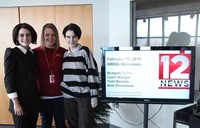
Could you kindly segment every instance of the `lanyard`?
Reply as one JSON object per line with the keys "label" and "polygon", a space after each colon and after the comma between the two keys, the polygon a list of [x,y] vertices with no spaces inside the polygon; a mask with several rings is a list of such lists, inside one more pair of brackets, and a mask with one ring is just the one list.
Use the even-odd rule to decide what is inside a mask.
{"label": "lanyard", "polygon": [[52,74],[53,74],[53,70],[55,57],[55,51],[54,49],[53,62],[52,69],[50,66],[46,53],[43,47],[42,49],[43,51],[45,56],[48,67],[51,73]]}

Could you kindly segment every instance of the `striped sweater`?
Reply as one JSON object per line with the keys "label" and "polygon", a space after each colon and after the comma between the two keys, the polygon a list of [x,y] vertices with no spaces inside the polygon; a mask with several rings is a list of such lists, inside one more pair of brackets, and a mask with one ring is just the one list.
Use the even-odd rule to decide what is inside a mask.
{"label": "striped sweater", "polygon": [[64,53],[63,60],[62,70],[63,76],[63,80],[61,83],[61,90],[63,94],[64,98],[73,98],[77,97],[78,98],[91,97],[91,103],[96,103],[97,105],[97,101],[99,82],[98,71],[96,62],[91,52],[88,47],[84,46],[83,46],[79,44],[75,51],[73,53],[69,50]]}

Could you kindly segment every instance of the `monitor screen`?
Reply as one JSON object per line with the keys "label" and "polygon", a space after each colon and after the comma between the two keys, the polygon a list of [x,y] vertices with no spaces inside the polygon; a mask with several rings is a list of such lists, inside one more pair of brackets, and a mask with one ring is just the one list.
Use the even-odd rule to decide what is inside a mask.
{"label": "monitor screen", "polygon": [[107,47],[101,48],[102,62],[101,67],[102,89],[103,94],[101,99],[106,102],[133,102],[142,103],[183,104],[192,103],[194,98],[195,59],[195,46],[170,47]]}

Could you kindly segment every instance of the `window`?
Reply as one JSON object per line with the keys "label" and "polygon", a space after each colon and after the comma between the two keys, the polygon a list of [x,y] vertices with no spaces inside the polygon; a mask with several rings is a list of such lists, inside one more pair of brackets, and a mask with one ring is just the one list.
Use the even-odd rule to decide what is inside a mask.
{"label": "window", "polygon": [[138,30],[137,28],[137,34],[139,38],[137,38],[138,46],[147,46],[147,41],[148,43],[147,39],[148,35],[148,19],[139,19],[141,20],[137,20],[137,24],[138,28],[137,26]]}
{"label": "window", "polygon": [[176,31],[174,32],[178,32],[178,16],[172,16],[170,17],[166,17],[168,18],[164,20],[164,28],[165,32],[164,33],[165,35],[163,36],[170,37],[168,36],[172,33],[170,32]]}
{"label": "window", "polygon": [[196,24],[197,26],[196,18],[196,14],[195,16],[189,15],[184,15],[179,17],[181,18],[180,21],[181,21],[180,24],[180,32],[186,32],[192,36],[195,36]]}
{"label": "window", "polygon": [[150,31],[150,37],[162,37],[162,28],[163,30],[162,25],[162,18],[150,18],[150,27],[149,25]]}
{"label": "window", "polygon": [[190,40],[189,45],[195,45],[200,44],[200,22],[199,15],[198,13],[194,14],[184,13],[186,14],[180,13],[179,13],[171,15],[167,14],[160,16],[148,16],[148,18],[141,18],[141,17],[137,19],[137,16],[136,19],[137,22],[136,27],[137,27],[136,32],[136,46],[166,46],[166,44],[169,39],[170,34],[173,32],[182,33],[180,32],[185,32],[189,34],[190,36]]}

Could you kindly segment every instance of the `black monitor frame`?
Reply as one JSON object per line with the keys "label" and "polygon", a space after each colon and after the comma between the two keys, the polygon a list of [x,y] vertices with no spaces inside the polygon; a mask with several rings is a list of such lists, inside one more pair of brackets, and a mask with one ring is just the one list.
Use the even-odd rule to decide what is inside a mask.
{"label": "black monitor frame", "polygon": [[[160,46],[158,47],[118,47],[107,47],[101,48],[101,61],[102,59],[101,68],[101,75],[102,83],[101,81],[102,87],[102,95],[101,99],[103,102],[116,103],[137,103],[160,104],[184,104],[193,103],[194,97],[194,93],[195,75],[195,46],[174,46],[160,47]],[[105,69],[106,71],[105,56],[107,51],[126,51],[127,48],[129,52],[130,51],[143,51],[146,49],[147,49],[151,51],[158,50],[164,51],[173,50],[190,50],[191,52],[191,59],[190,66],[191,64],[190,73],[190,77],[189,98],[183,99],[179,99],[163,98],[150,98],[146,97],[142,98],[137,98],[131,97],[133,98],[114,97],[107,97],[106,94],[106,74]],[[150,67],[152,66],[150,65],[149,65]]]}

